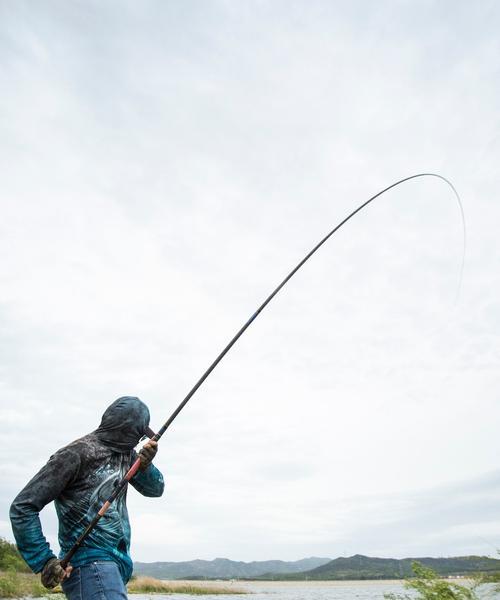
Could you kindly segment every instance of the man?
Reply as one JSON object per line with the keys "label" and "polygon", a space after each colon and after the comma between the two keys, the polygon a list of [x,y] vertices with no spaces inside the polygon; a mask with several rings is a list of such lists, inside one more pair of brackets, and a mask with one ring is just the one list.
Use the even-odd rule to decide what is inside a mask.
{"label": "man", "polygon": [[[57,451],[13,501],[10,512],[12,526],[18,547],[24,559],[34,572],[41,572],[41,580],[45,587],[51,588],[61,582],[68,600],[85,600],[89,599],[122,600],[127,597],[125,586],[132,573],[132,561],[129,555],[130,528],[126,504],[126,487],[71,559],[71,565],[64,570],[51,550],[42,532],[39,513],[45,505],[54,501],[59,521],[60,558],[68,552],[79,535],[113,491],[115,485],[125,474],[137,457],[134,448],[145,435],[152,436],[149,426],[149,411],[145,404],[136,397],[122,397],[111,404],[103,414],[100,426],[94,431]],[[151,463],[157,451],[157,442],[149,441],[139,453],[141,468],[129,483],[144,496],[159,497],[164,492],[163,474]]]}

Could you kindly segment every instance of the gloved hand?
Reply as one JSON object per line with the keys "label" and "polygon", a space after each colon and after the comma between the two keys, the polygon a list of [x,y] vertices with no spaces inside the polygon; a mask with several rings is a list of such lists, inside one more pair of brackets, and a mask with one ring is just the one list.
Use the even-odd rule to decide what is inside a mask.
{"label": "gloved hand", "polygon": [[140,469],[143,472],[151,464],[157,452],[158,448],[158,442],[151,440],[145,444],[139,452],[138,455],[141,462]]}
{"label": "gloved hand", "polygon": [[64,578],[69,577],[72,570],[72,566],[68,565],[65,570],[61,565],[61,561],[55,557],[48,560],[41,573],[41,582],[47,589],[51,589],[57,586]]}

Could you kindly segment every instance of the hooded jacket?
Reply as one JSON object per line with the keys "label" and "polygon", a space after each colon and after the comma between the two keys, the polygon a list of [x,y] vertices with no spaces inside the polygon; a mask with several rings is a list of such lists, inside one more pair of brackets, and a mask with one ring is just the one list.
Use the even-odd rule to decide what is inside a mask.
{"label": "hooded jacket", "polygon": [[[137,457],[134,448],[145,433],[149,425],[149,411],[145,404],[135,397],[122,397],[111,404],[103,415],[100,426],[94,431],[57,451],[18,495],[11,505],[10,516],[13,530],[17,545],[24,559],[34,572],[40,572],[47,561],[55,556],[42,532],[39,513],[45,505],[54,501],[59,523],[60,559],[71,548],[77,538],[112,492],[115,485],[125,474]],[[131,577],[133,565],[129,555],[130,541],[130,527],[126,503],[126,487],[75,554],[71,561],[73,568],[99,560],[116,561],[125,584]],[[164,489],[163,475],[152,463],[143,471],[139,471],[129,483],[144,496],[160,497]]]}

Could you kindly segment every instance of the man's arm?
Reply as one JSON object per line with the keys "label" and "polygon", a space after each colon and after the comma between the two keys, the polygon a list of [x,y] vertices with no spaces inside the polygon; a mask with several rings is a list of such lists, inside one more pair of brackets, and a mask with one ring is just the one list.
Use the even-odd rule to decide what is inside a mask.
{"label": "man's arm", "polygon": [[55,499],[73,479],[77,475],[80,465],[80,457],[76,451],[64,448],[52,456],[47,463],[33,478],[18,495],[14,500],[10,509],[10,517],[13,531],[19,551],[26,562],[34,572],[39,573],[50,559],[56,558],[43,534],[40,521],[39,514],[43,507]]}
{"label": "man's arm", "polygon": [[[138,457],[142,460],[140,469],[130,482],[136,490],[146,497],[158,497],[162,495],[164,490],[164,480],[161,472],[151,463],[157,451],[157,442],[153,441],[149,441],[144,446],[139,453]],[[137,460],[137,455],[134,453],[133,461]]]}

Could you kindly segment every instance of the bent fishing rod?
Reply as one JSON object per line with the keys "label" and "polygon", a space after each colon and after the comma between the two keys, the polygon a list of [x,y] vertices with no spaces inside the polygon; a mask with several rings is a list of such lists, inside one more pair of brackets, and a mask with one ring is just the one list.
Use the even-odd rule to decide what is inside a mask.
{"label": "bent fishing rod", "polygon": [[[219,363],[262,311],[280,291],[295,274],[329,238],[335,234],[340,228],[359,212],[376,199],[392,189],[408,181],[418,178],[429,177],[438,178],[447,184],[452,190],[459,205],[463,229],[463,255],[460,270],[459,283],[457,291],[457,299],[461,287],[465,257],[465,244],[466,236],[464,211],[459,195],[452,183],[443,176],[435,173],[420,173],[409,176],[398,181],[385,188],[360,205],[337,225],[323,238],[313,248],[294,268],[272,292],[238,331],[195,384],[169,418],[155,435],[153,431],[148,430],[147,435],[153,441],[158,441],[164,434],[181,411]],[[69,562],[83,542],[95,527],[114,501],[138,471],[140,467],[140,459],[137,458],[122,479],[116,485],[113,492],[106,501],[78,538],[72,547],[61,560],[61,567],[66,568]]]}

